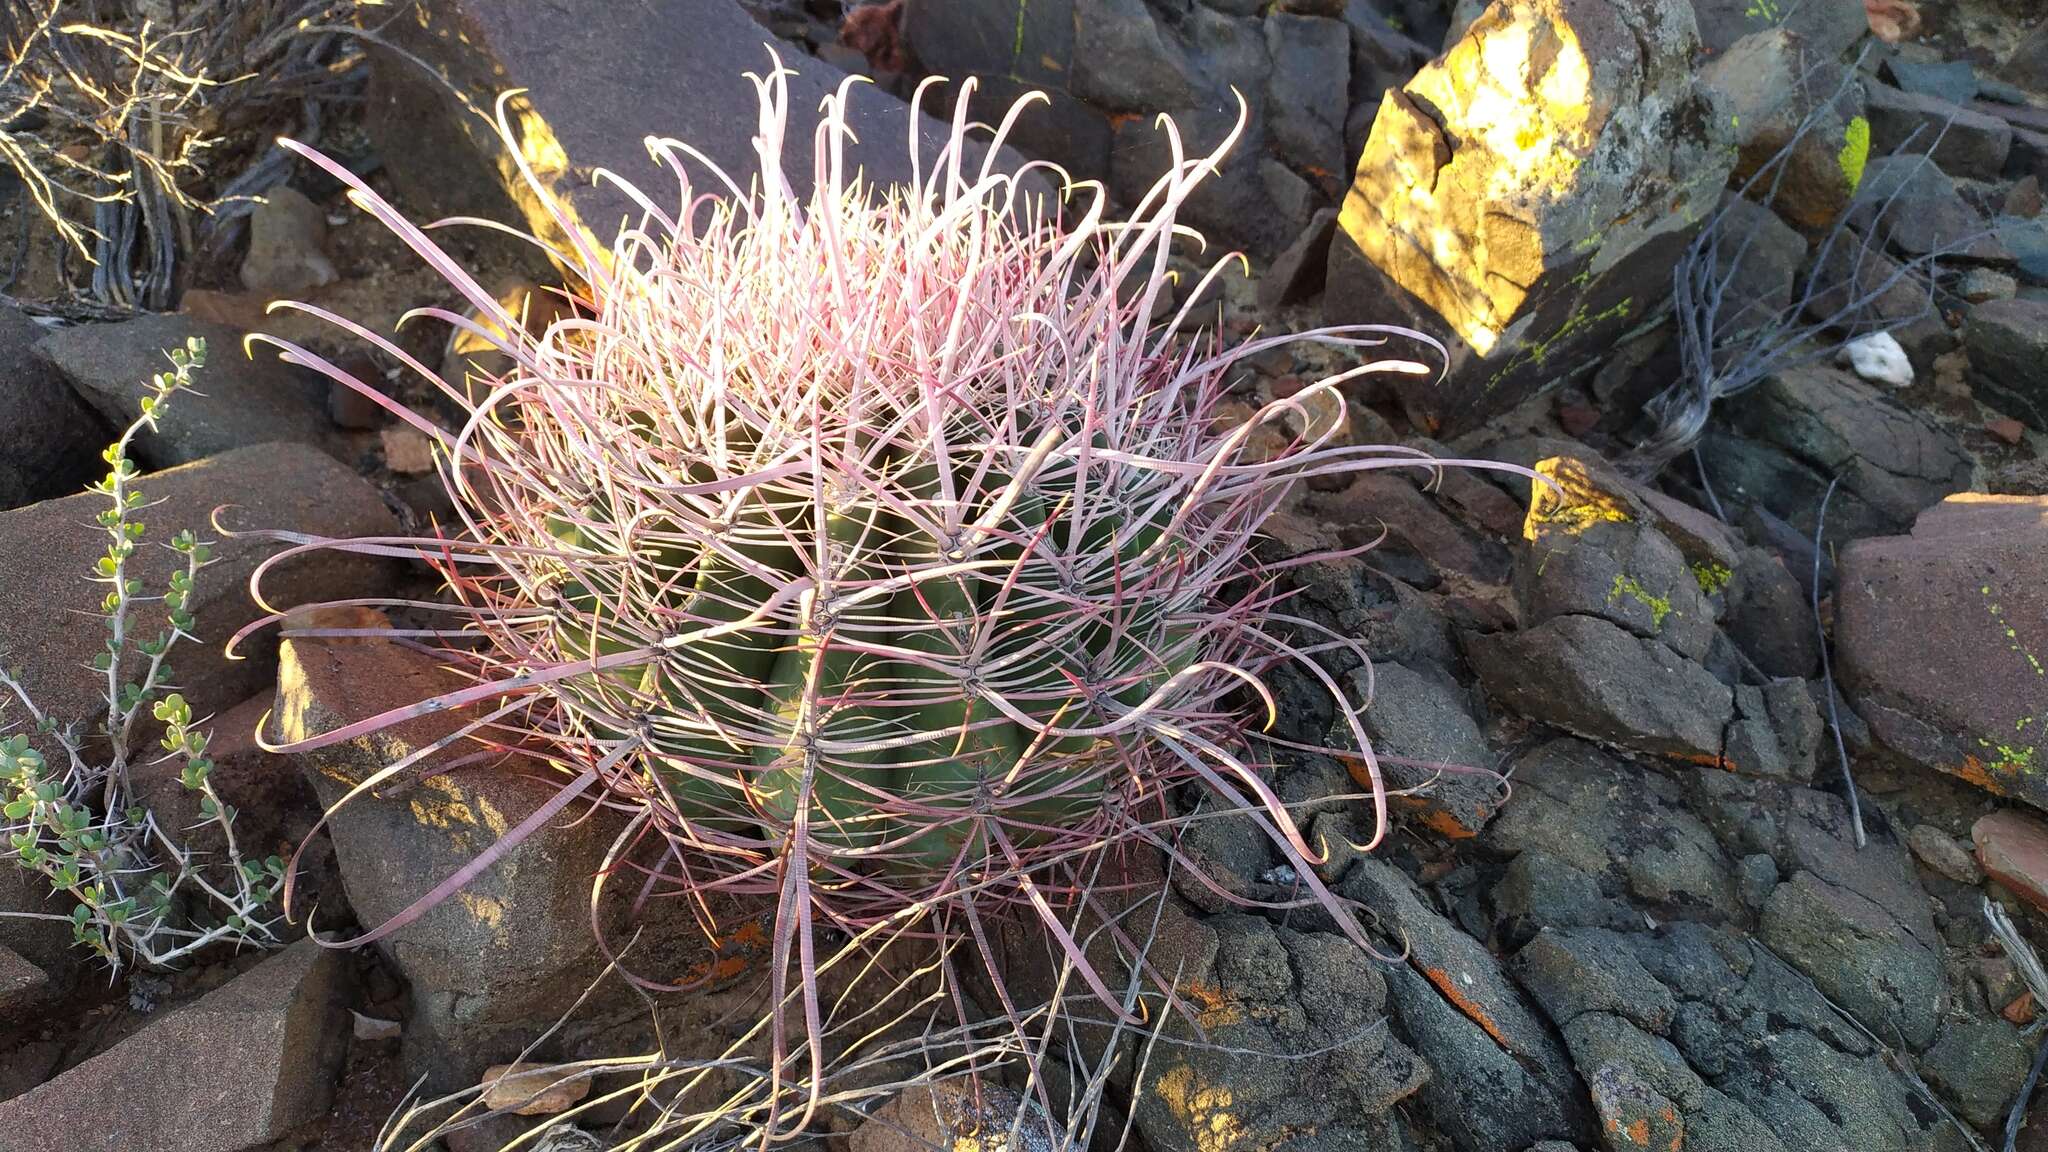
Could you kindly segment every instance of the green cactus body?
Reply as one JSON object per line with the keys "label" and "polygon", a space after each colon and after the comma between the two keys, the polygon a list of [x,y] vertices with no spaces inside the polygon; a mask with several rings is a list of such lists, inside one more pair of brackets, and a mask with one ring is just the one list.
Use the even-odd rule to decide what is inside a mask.
{"label": "green cactus body", "polygon": [[[898,661],[906,702],[904,726],[930,734],[928,739],[900,748],[901,794],[908,803],[960,810],[959,818],[931,821],[895,854],[896,862],[910,869],[943,869],[963,856],[970,861],[989,850],[978,818],[970,814],[991,787],[999,787],[1014,768],[1027,743],[1020,729],[954,675],[910,661]],[[960,630],[976,626],[981,617],[981,591],[993,598],[996,583],[967,574],[923,581],[896,594],[891,616],[903,625],[898,646],[939,660],[957,661],[971,641]],[[939,541],[906,533],[901,559],[909,572],[945,564]],[[935,470],[927,467],[907,478],[912,492],[937,491]],[[1004,542],[988,551],[1022,553],[1021,545]]]}
{"label": "green cactus body", "polygon": [[860,699],[899,673],[895,662],[855,649],[853,643],[887,643],[890,630],[875,623],[887,617],[870,603],[844,604],[844,597],[883,575],[876,560],[889,525],[881,507],[868,503],[827,512],[823,543],[827,596],[806,592],[799,610],[800,636],[777,655],[766,686],[766,703],[775,739],[754,744],[756,771],[748,788],[757,808],[777,824],[793,823],[808,778],[810,835],[819,841],[846,848],[868,847],[885,837],[889,828],[873,814],[901,784],[893,747],[868,750],[826,750],[823,742],[876,742],[901,733],[890,711]]}

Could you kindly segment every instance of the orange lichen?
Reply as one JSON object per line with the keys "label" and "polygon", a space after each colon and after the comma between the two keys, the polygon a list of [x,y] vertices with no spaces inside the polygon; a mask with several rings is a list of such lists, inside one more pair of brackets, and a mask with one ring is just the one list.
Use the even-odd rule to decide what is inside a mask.
{"label": "orange lichen", "polygon": [[[1480,833],[1476,828],[1467,828],[1461,820],[1443,808],[1425,808],[1421,821],[1433,832],[1451,840],[1467,840]],[[1417,808],[1424,808],[1416,800]]]}
{"label": "orange lichen", "polygon": [[1949,768],[1950,773],[1961,779],[1996,795],[2002,796],[2007,794],[2006,788],[1992,776],[1989,768],[1975,755],[1965,754],[1962,764]]}
{"label": "orange lichen", "polygon": [[732,982],[747,973],[768,950],[769,936],[766,925],[760,921],[746,921],[715,941],[712,957],[689,968],[684,984],[696,987],[716,987]]}
{"label": "orange lichen", "polygon": [[[1416,816],[1422,824],[1445,838],[1456,840],[1468,839],[1477,835],[1480,826],[1469,825],[1456,813],[1433,802],[1427,797],[1415,795],[1390,796],[1393,805]],[[1373,782],[1366,761],[1361,757],[1343,757],[1348,773],[1361,788],[1371,789]],[[1479,819],[1481,825],[1490,813],[1482,812]]]}
{"label": "orange lichen", "polygon": [[1502,1048],[1511,1052],[1515,1050],[1497,1025],[1479,1004],[1457,986],[1451,974],[1439,968],[1425,966],[1421,968],[1423,975],[1436,987],[1440,994],[1469,1019],[1479,1026]]}

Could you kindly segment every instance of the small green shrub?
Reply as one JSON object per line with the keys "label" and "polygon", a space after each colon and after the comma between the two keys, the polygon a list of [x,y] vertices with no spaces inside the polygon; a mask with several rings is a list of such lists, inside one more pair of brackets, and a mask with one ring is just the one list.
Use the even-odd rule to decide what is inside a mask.
{"label": "small green shrub", "polygon": [[[209,736],[175,688],[168,656],[180,643],[194,640],[190,598],[196,574],[209,563],[209,545],[185,530],[163,543],[185,561],[154,596],[129,569],[147,528],[135,515],[145,505],[128,448],[204,364],[205,342],[195,339],[169,355],[174,370],[157,375],[136,419],[105,453],[110,473],[90,490],[108,499],[97,520],[109,543],[88,578],[108,587],[101,607],[108,638],[93,667],[105,680],[106,713],[91,727],[84,718],[58,719],[36,705],[17,671],[0,671],[0,722],[11,705],[26,713],[28,730],[0,735],[0,858],[36,874],[74,902],[68,916],[77,942],[116,969],[128,962],[165,968],[215,943],[268,946],[278,942],[271,906],[284,872],[281,859],[246,860],[233,834],[234,813],[210,784]],[[140,725],[146,715],[163,725],[163,759],[181,763],[181,784],[198,795],[201,818],[219,829],[226,846],[223,858],[205,859],[135,800],[130,774],[142,753]],[[143,613],[151,604],[161,609],[161,622],[152,636]],[[53,765],[36,744],[62,751],[63,761]]]}

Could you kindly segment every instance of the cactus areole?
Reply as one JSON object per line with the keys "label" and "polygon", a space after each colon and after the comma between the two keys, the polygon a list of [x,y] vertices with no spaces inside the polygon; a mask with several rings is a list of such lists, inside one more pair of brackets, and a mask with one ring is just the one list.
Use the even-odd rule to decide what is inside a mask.
{"label": "cactus areole", "polygon": [[[939,154],[919,157],[914,188],[869,188],[846,163],[845,87],[825,102],[815,141],[815,192],[799,203],[783,175],[786,72],[758,76],[760,170],[745,188],[680,141],[647,142],[678,185],[667,201],[628,188],[642,216],[600,252],[561,214],[570,281],[560,319],[533,335],[429,239],[336,162],[297,147],[449,279],[477,317],[423,310],[491,339],[512,366],[494,379],[449,382],[367,329],[308,305],[431,382],[468,419],[443,429],[311,352],[280,342],[285,358],[323,371],[432,437],[459,521],[434,539],[294,542],[426,558],[456,593],[443,645],[472,686],[293,746],[319,747],[436,709],[477,704],[472,735],[548,758],[582,789],[637,813],[635,834],[665,839],[655,885],[775,899],[777,999],[791,968],[809,975],[813,933],[1006,903],[1057,924],[1090,854],[1137,840],[1168,846],[1185,784],[1206,787],[1213,805],[1253,813],[1319,899],[1313,851],[1263,779],[1258,734],[1275,710],[1259,671],[1292,660],[1325,687],[1370,762],[1356,709],[1313,657],[1349,642],[1292,619],[1249,546],[1298,481],[1313,474],[1442,464],[1405,449],[1343,445],[1330,431],[1344,380],[1369,371],[1432,371],[1373,350],[1397,339],[1430,353],[1429,338],[1393,327],[1327,329],[1222,348],[1150,322],[1170,283],[1168,246],[1192,242],[1175,213],[1224,152],[1185,158],[1168,123],[1175,164],[1125,222],[1107,222],[1102,189],[1041,165],[1017,174],[971,158],[964,95]],[[1364,348],[1354,367],[1227,425],[1218,416],[1232,364],[1288,339]],[[1000,141],[1029,99],[994,129]]]}

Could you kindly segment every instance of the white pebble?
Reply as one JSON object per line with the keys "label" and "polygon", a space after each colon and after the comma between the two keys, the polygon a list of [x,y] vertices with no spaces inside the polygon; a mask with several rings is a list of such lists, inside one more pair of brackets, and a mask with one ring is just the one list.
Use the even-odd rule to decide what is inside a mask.
{"label": "white pebble", "polygon": [[1889,332],[1878,332],[1854,339],[1843,346],[1836,356],[1837,364],[1846,364],[1862,379],[1898,388],[1909,387],[1914,381],[1914,372],[1909,359],[1897,340]]}

